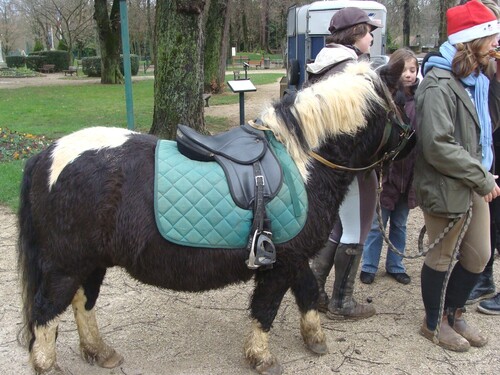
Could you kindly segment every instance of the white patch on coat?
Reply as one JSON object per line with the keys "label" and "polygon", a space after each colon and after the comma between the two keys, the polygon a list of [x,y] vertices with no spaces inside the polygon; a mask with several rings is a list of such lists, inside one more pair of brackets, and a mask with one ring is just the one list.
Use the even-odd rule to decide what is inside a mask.
{"label": "white patch on coat", "polygon": [[130,134],[140,134],[129,130],[120,128],[92,127],[75,132],[63,137],[56,142],[56,145],[52,152],[52,164],[50,170],[48,185],[49,185],[49,192],[56,182],[61,172],[66,166],[74,161],[83,153],[90,150],[98,150],[104,148],[114,148],[123,145],[129,138]]}

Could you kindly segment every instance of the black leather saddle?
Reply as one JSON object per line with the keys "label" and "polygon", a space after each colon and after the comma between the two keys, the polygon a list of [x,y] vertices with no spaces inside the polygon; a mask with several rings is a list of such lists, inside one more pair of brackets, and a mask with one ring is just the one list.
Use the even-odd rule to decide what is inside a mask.
{"label": "black leather saddle", "polygon": [[269,146],[263,131],[253,128],[247,124],[216,135],[210,136],[200,134],[190,127],[183,125],[178,125],[176,139],[179,151],[189,159],[201,161],[217,161],[224,170],[234,202],[243,209],[251,209],[255,199],[256,185],[254,170],[254,163],[259,165],[264,184],[264,199],[267,203],[276,196],[283,183],[283,175],[280,163]]}
{"label": "black leather saddle", "polygon": [[247,124],[239,126],[228,131],[212,136],[203,135],[188,126],[178,124],[176,139],[179,152],[192,160],[205,161],[216,161],[223,168],[232,198],[237,205],[244,209],[253,209],[254,216],[248,244],[250,254],[247,262],[248,268],[255,269],[261,266],[265,268],[271,268],[276,258],[275,248],[272,242],[271,222],[266,218],[265,204],[275,197],[283,184],[283,173],[279,161],[268,143],[263,131],[253,128]]}

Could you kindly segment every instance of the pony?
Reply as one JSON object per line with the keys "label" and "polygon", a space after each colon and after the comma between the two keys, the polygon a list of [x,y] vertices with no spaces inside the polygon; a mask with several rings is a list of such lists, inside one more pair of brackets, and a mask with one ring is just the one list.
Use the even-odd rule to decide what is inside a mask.
{"label": "pony", "polygon": [[[155,223],[153,190],[155,149],[158,140],[155,136],[117,128],[87,128],[63,137],[26,162],[21,185],[19,214],[18,265],[22,290],[24,324],[22,333],[27,345],[34,372],[42,374],[57,371],[56,344],[59,316],[71,305],[74,311],[82,359],[105,368],[113,368],[122,363],[123,357],[105,342],[99,332],[95,312],[96,302],[108,267],[121,266],[134,278],[144,283],[177,291],[195,292],[204,291],[254,279],[255,287],[250,302],[251,327],[244,343],[245,360],[259,373],[280,374],[283,369],[269,347],[269,333],[283,297],[289,288],[294,295],[300,312],[300,331],[306,347],[315,354],[325,354],[328,350],[317,309],[318,294],[316,281],[309,266],[309,261],[325,243],[343,198],[353,177],[353,169],[375,164],[403,144],[406,134],[401,127],[401,117],[384,82],[367,64],[359,63],[338,74],[270,105],[261,113],[259,125],[273,133],[295,162],[305,186],[309,207],[304,226],[295,237],[276,246],[276,261],[271,269],[249,269],[245,263],[249,255],[247,248],[190,248],[167,241],[160,234]],[[340,167],[332,168],[319,162],[322,157]]]}

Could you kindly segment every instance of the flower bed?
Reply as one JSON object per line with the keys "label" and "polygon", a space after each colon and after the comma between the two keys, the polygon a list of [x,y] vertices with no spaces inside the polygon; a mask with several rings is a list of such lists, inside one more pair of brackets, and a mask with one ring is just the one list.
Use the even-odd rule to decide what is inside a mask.
{"label": "flower bed", "polygon": [[43,136],[36,135],[25,133],[20,133],[4,127],[0,129],[0,162],[4,162],[14,160],[18,160],[28,158],[46,148],[52,141]]}

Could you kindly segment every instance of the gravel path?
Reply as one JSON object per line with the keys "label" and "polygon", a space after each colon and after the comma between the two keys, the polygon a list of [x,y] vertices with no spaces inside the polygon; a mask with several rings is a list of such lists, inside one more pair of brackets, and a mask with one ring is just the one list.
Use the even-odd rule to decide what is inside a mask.
{"label": "gravel path", "polygon": [[[120,269],[110,269],[107,275],[97,306],[98,319],[103,337],[125,357],[125,361],[119,368],[108,370],[88,365],[79,356],[77,335],[71,310],[62,315],[57,346],[59,363],[67,375],[157,375],[254,374],[243,359],[242,344],[249,327],[247,307],[252,290],[252,282],[210,292],[191,294],[174,292],[144,285],[134,280]],[[299,316],[293,297],[287,293],[276,318],[270,337],[270,347],[282,362],[285,374],[314,375],[337,374],[373,374],[377,375],[400,374],[498,374],[500,370],[500,342],[499,317],[479,314],[472,305],[466,315],[469,322],[481,328],[491,339],[485,348],[473,348],[467,353],[450,352],[430,343],[417,333],[424,313],[420,295],[420,271],[422,259],[405,260],[412,282],[408,285],[398,284],[383,271],[385,253],[381,260],[381,267],[373,284],[368,286],[357,282],[355,294],[358,300],[363,301],[370,296],[378,314],[369,319],[357,322],[333,322],[322,315],[322,321],[330,348],[329,354],[319,357],[310,354],[302,344],[298,327]],[[20,305],[16,267],[16,253],[17,227],[15,215],[9,209],[0,206],[0,326],[0,373],[23,375],[32,374],[26,351],[17,344],[16,335],[21,326]],[[275,83],[248,95],[247,119],[255,117],[265,103],[279,96],[279,84]],[[422,213],[416,209],[411,211],[408,225],[408,251],[415,252],[419,230],[422,226]],[[238,105],[207,108],[207,113],[228,114],[238,119]],[[500,285],[500,268],[496,266],[495,281]],[[50,82],[68,81],[63,78],[59,80],[54,76]],[[328,282],[330,292],[333,277]]]}

